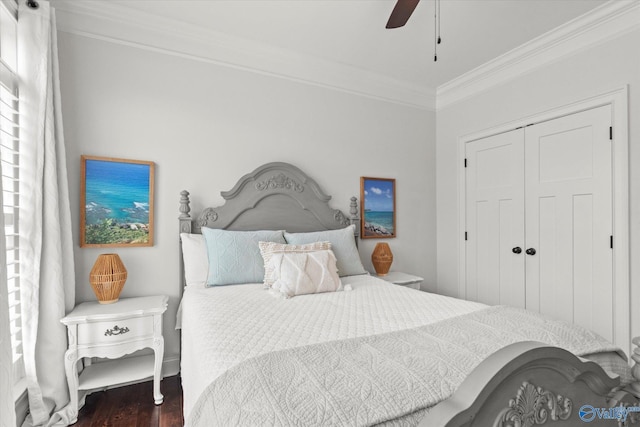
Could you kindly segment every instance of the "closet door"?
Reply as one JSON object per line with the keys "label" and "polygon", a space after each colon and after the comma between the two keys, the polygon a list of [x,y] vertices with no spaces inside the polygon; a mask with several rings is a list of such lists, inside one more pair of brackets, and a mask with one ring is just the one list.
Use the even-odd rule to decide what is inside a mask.
{"label": "closet door", "polygon": [[525,308],[524,234],[524,129],[518,129],[472,142],[466,144],[466,215],[467,231],[466,254],[466,298],[490,304],[502,304]]}
{"label": "closet door", "polygon": [[612,147],[610,139],[611,113],[609,106],[605,106],[527,127],[525,141],[526,247],[526,308],[585,326],[613,341],[613,279],[611,239],[612,231]]}

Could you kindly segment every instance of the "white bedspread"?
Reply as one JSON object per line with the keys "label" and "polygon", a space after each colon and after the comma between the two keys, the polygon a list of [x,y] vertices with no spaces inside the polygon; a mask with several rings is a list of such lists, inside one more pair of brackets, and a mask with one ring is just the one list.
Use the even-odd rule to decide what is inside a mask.
{"label": "white bedspread", "polygon": [[577,355],[621,351],[596,334],[581,327],[558,321],[525,310],[501,306],[491,307],[424,326],[390,333],[318,344],[269,353],[246,361],[223,374],[204,390],[186,422],[189,427],[237,426],[371,426],[389,422],[406,427],[415,426],[427,410],[450,396],[479,363],[496,351],[510,344],[530,340],[565,349]]}
{"label": "white bedspread", "polygon": [[211,382],[230,368],[247,359],[273,351],[342,339],[366,336],[416,327],[479,310],[486,305],[418,291],[391,284],[371,276],[342,277],[343,284],[350,284],[353,290],[330,293],[298,296],[287,300],[274,297],[259,284],[223,286],[210,288],[190,287],[184,292],[178,323],[182,328],[182,348],[181,369],[184,397],[184,415],[186,419],[201,393]]}

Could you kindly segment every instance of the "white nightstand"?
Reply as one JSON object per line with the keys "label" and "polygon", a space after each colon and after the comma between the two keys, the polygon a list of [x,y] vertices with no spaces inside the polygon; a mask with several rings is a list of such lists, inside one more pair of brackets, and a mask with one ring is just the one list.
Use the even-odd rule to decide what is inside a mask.
{"label": "white nightstand", "polygon": [[[65,367],[74,419],[77,419],[79,403],[84,405],[84,399],[88,391],[104,388],[108,386],[141,380],[152,376],[154,380],[153,392],[155,404],[162,404],[163,398],[160,389],[161,372],[164,348],[164,340],[162,334],[162,316],[167,307],[168,296],[149,296],[151,297],[124,298],[113,304],[100,304],[96,301],[82,303],[60,321],[67,326],[69,343],[65,356]],[[77,363],[79,359],[97,357],[115,359],[102,363],[88,364],[78,377]],[[153,348],[154,355],[117,359],[144,348]]]}
{"label": "white nightstand", "polygon": [[401,272],[393,271],[384,276],[374,275],[381,279],[397,285],[408,287],[413,289],[420,290],[422,283],[424,279],[422,277],[416,276]]}

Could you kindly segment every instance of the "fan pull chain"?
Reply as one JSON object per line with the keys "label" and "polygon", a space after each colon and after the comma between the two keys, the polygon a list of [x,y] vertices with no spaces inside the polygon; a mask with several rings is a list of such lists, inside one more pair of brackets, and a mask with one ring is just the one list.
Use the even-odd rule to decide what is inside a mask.
{"label": "fan pull chain", "polygon": [[434,62],[437,62],[437,45],[441,44],[440,25],[440,0],[434,0],[434,58]]}
{"label": "fan pull chain", "polygon": [[436,0],[437,4],[437,44],[441,44],[441,22],[440,24],[441,18],[441,13],[440,8],[441,0]]}

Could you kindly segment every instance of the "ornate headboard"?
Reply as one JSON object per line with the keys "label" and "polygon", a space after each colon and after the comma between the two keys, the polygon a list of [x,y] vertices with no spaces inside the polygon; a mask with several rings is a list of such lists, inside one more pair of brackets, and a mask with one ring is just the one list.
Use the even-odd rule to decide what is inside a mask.
{"label": "ornate headboard", "polygon": [[[298,168],[290,164],[281,162],[263,164],[252,172],[241,177],[231,190],[220,192],[225,201],[222,206],[206,208],[194,218],[190,214],[190,205],[189,192],[182,190],[180,201],[179,233],[200,233],[202,227],[233,230],[285,230],[291,232],[303,232],[327,230],[343,228],[351,224],[355,224],[356,243],[360,229],[357,197],[351,197],[349,217],[337,209],[331,208],[328,203],[331,197],[323,192],[316,182]],[[182,253],[180,253],[181,271],[182,272]]]}
{"label": "ornate headboard", "polygon": [[328,203],[331,197],[323,192],[316,182],[295,166],[280,161],[262,165],[250,173],[243,176],[231,190],[220,192],[225,201],[223,206],[206,208],[194,219],[189,215],[190,207],[189,192],[181,191],[180,208],[180,233],[200,233],[201,227],[235,230],[283,229],[292,232],[318,231],[343,228],[351,224],[356,224],[356,237],[359,232],[359,221],[357,199],[352,196],[349,218],[340,210],[331,208]]}

